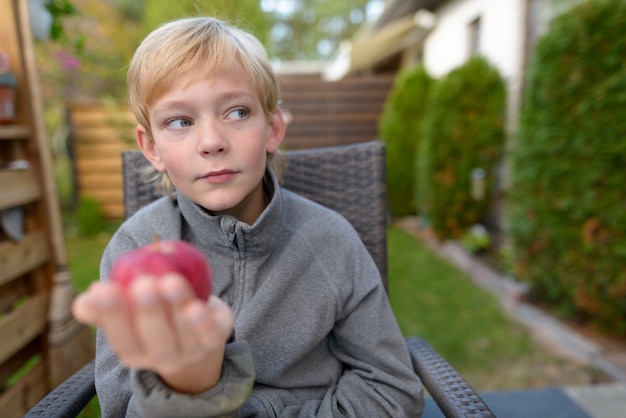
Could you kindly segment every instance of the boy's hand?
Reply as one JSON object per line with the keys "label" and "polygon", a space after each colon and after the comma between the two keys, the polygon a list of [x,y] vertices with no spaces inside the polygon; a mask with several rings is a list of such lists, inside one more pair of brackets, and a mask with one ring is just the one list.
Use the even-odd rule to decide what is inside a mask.
{"label": "boy's hand", "polygon": [[108,342],[123,364],[129,367],[154,371],[159,374],[163,381],[175,390],[186,393],[200,393],[213,387],[219,380],[222,365],[225,344],[233,332],[233,315],[228,305],[215,296],[211,296],[207,302],[197,299],[192,289],[182,276],[173,273],[158,280],[148,277],[140,277],[133,281],[125,295],[118,284],[107,282],[94,282],[85,293],[78,296],[72,306],[73,313],[78,321],[99,327],[105,334]]}

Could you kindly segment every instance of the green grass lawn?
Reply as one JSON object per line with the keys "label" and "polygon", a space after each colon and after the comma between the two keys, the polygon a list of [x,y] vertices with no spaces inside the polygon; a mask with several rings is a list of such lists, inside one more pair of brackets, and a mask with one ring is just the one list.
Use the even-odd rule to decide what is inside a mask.
{"label": "green grass lawn", "polygon": [[66,227],[65,239],[69,262],[69,268],[74,284],[79,291],[85,290],[91,282],[99,279],[99,266],[101,257],[105,247],[114,232],[120,223],[118,220],[114,222],[107,222],[99,232],[92,234],[81,234],[77,229],[72,226]]}
{"label": "green grass lawn", "polygon": [[392,307],[405,336],[415,335],[423,337],[477,389],[482,390],[514,389],[558,385],[585,384],[608,378],[596,369],[585,367],[549,352],[533,340],[528,329],[506,316],[499,303],[492,295],[474,284],[467,276],[447,261],[439,257],[408,233],[392,226],[388,232],[389,292]]}
{"label": "green grass lawn", "polygon": [[409,234],[393,227],[388,232],[389,288],[390,300],[402,331],[406,336],[417,335],[426,339],[436,350],[461,371],[485,370],[495,363],[521,355],[530,347],[531,341],[523,328],[506,318],[495,299],[468,279],[464,274],[446,261],[439,258]]}
{"label": "green grass lawn", "polygon": [[92,281],[99,279],[99,265],[103,250],[110,237],[109,234],[103,233],[93,237],[83,237],[71,234],[66,234],[66,244],[68,249],[69,267],[73,282],[79,291],[84,291]]}

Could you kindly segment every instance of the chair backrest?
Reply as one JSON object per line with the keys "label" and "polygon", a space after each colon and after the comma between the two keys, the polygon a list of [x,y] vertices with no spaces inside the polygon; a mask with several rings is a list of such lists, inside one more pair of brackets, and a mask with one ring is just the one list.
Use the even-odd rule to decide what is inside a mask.
{"label": "chair backrest", "polygon": [[[385,163],[385,146],[380,140],[348,145],[301,150],[286,151],[287,166],[282,182],[283,187],[317,202],[338,212],[348,219],[355,228],[378,266],[386,289],[387,287],[387,267],[386,238],[387,218]],[[123,165],[125,217],[129,217],[142,207],[159,197],[152,184],[146,182],[140,170],[148,163],[139,150],[123,151],[122,159]]]}

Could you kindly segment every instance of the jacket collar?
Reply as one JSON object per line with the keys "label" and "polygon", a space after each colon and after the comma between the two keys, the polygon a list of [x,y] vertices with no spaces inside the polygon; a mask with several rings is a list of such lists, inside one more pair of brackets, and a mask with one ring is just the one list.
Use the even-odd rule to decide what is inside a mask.
{"label": "jacket collar", "polygon": [[280,185],[274,171],[268,169],[264,178],[265,185],[271,197],[269,203],[253,225],[248,225],[229,215],[210,215],[204,208],[182,195],[177,195],[178,204],[183,218],[183,238],[199,246],[209,246],[219,248],[252,252],[261,251],[269,245],[276,237],[277,228],[280,224],[283,208],[283,200]]}

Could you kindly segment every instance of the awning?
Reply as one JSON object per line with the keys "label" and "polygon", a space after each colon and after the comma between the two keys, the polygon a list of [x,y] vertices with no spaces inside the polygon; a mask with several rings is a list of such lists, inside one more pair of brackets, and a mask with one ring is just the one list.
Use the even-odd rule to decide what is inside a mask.
{"label": "awning", "polygon": [[381,26],[376,24],[369,28],[365,27],[350,40],[343,41],[335,55],[323,70],[321,77],[328,81],[336,81],[348,75],[372,69],[378,64],[392,57],[407,48],[422,44],[426,37],[435,26],[436,18],[433,13],[425,9],[421,9],[413,14],[400,17]]}

